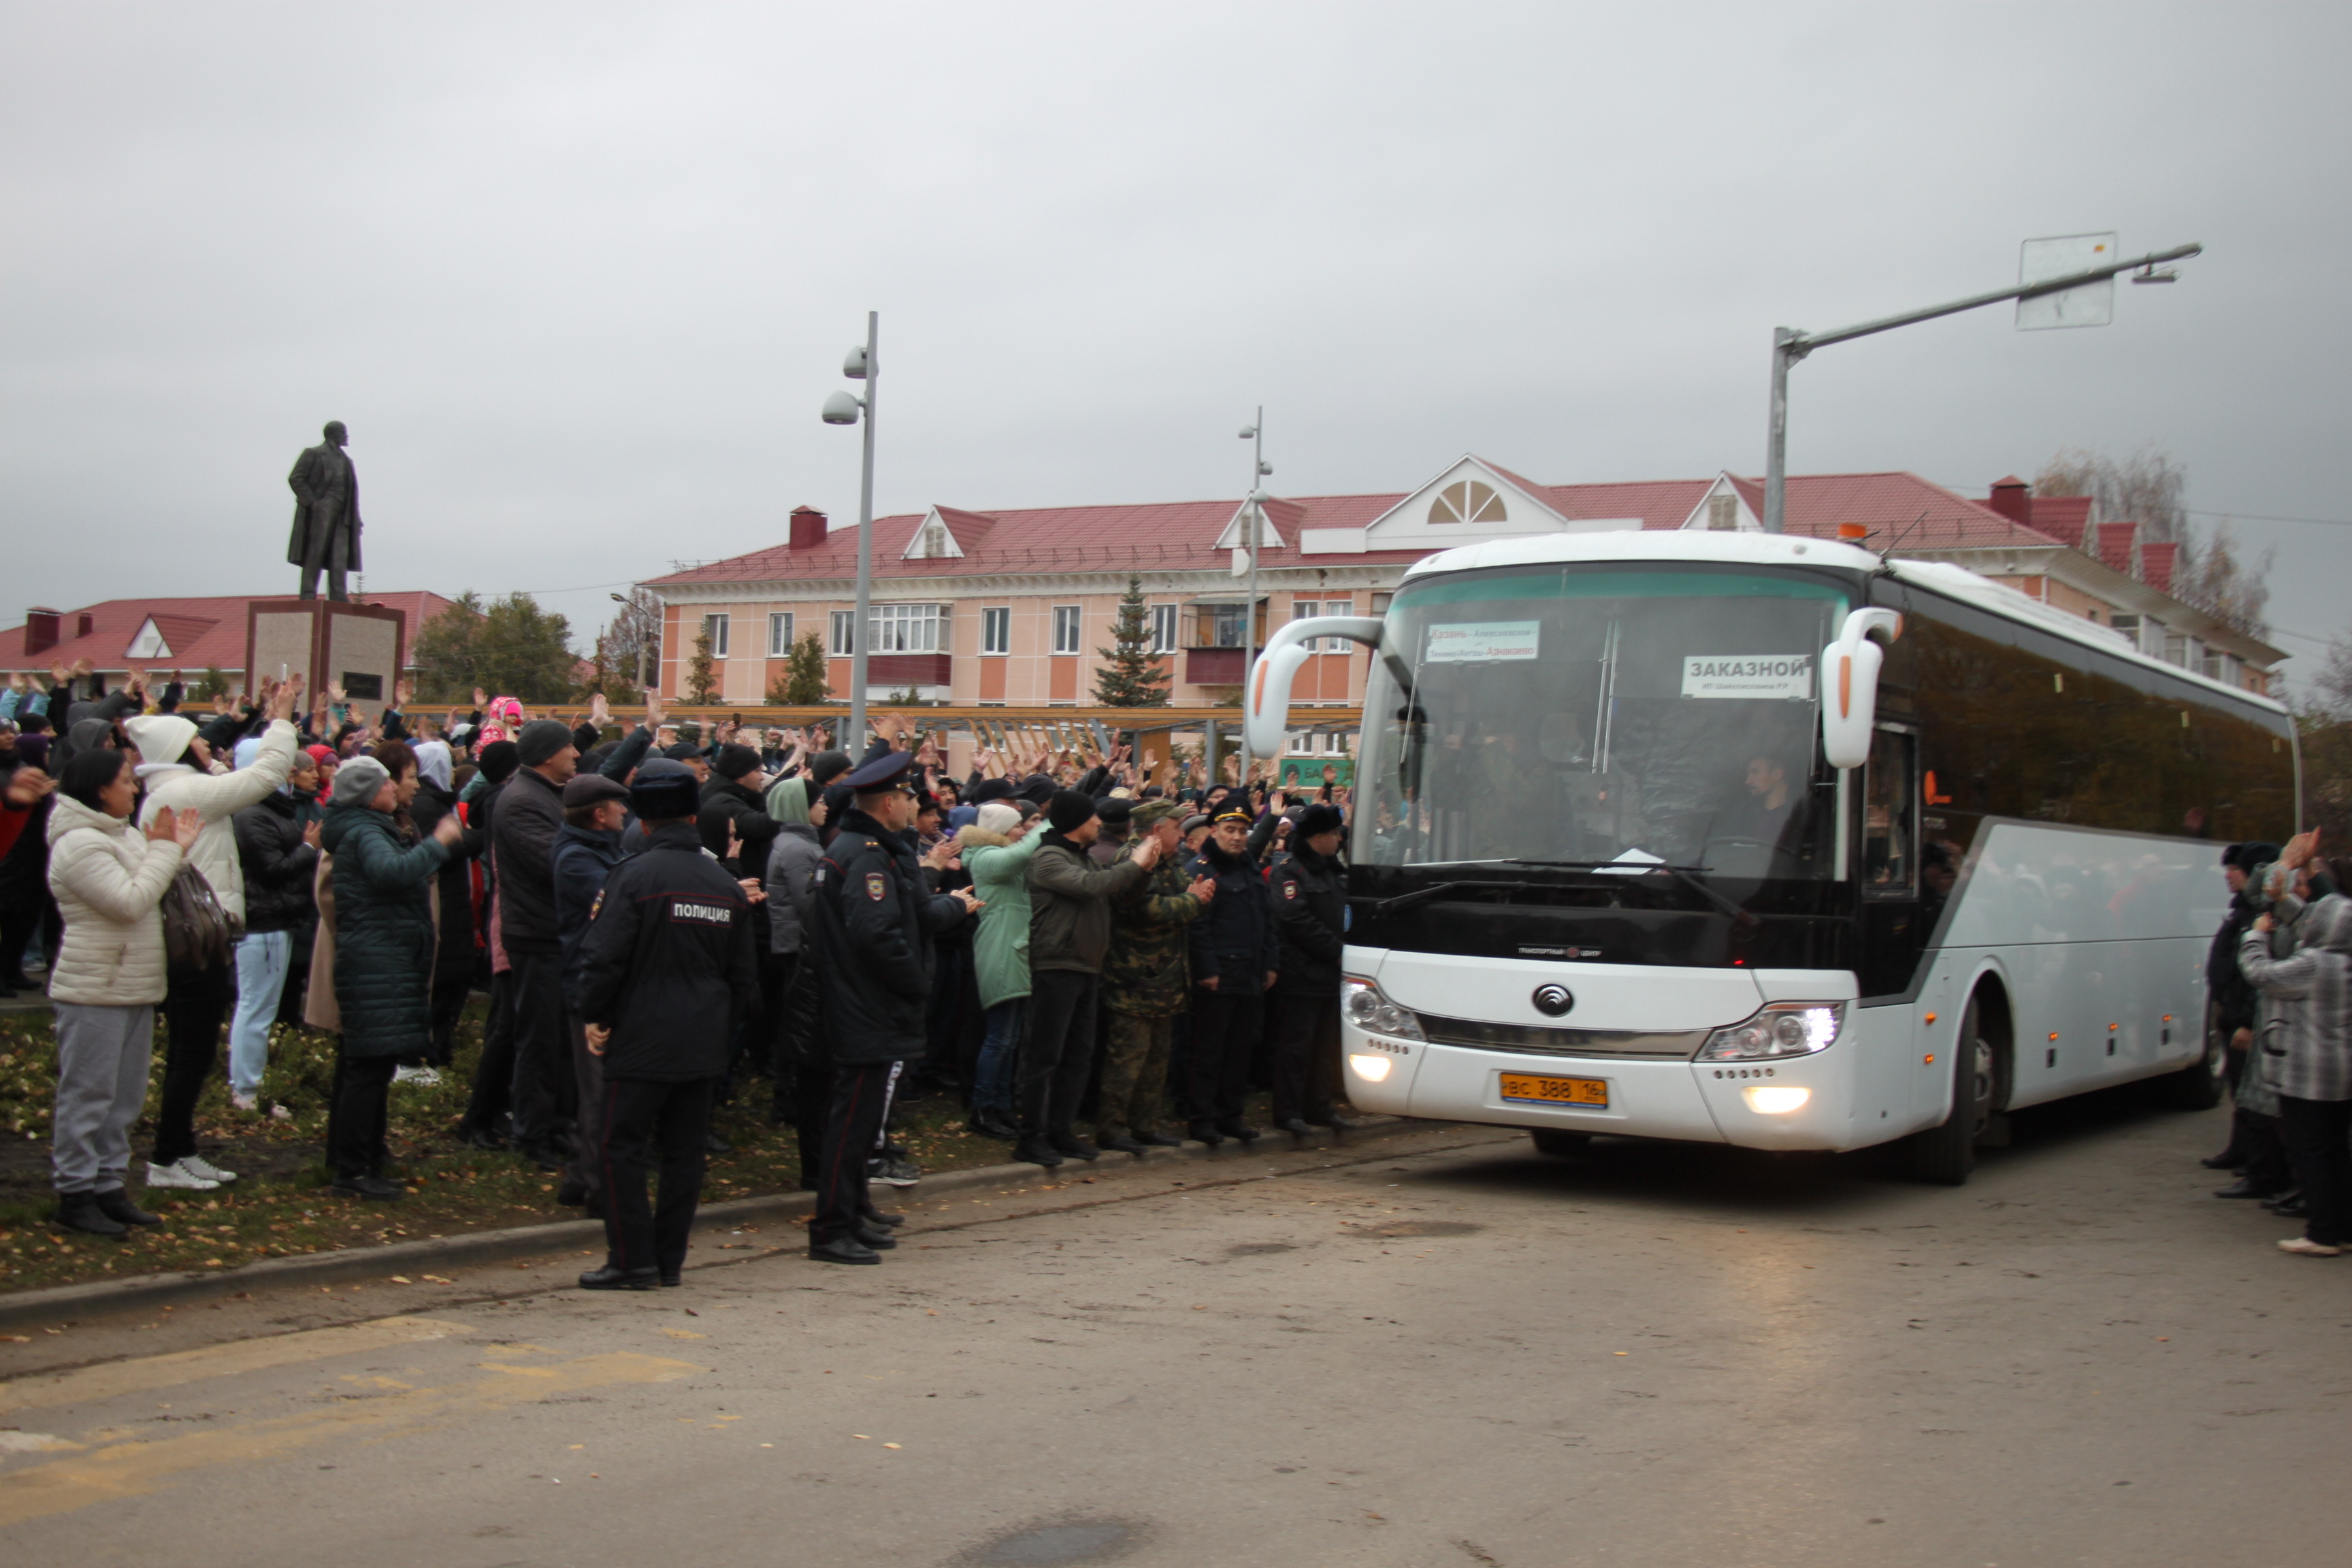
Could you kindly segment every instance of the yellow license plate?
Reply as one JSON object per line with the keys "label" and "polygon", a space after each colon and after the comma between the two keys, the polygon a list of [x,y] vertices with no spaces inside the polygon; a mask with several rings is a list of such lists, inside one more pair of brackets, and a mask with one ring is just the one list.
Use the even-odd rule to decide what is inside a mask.
{"label": "yellow license plate", "polygon": [[1500,1074],[1500,1097],[1507,1100],[1606,1109],[1609,1103],[1607,1080],[1591,1079],[1510,1074]]}

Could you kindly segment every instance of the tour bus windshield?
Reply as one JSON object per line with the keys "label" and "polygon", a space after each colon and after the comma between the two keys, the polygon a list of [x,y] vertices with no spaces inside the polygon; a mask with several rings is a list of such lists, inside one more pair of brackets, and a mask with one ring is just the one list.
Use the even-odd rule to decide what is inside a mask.
{"label": "tour bus windshield", "polygon": [[1359,864],[1406,867],[1497,861],[1664,863],[1739,879],[1821,879],[1832,876],[1834,773],[1821,766],[1815,666],[1847,610],[1846,592],[1832,580],[1757,567],[1576,563],[1468,572],[1408,582],[1394,598],[1367,695],[1353,854]]}

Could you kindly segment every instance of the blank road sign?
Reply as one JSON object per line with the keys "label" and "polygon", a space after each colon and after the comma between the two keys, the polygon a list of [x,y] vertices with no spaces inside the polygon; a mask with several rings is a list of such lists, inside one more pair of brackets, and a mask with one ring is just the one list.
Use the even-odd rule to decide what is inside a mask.
{"label": "blank road sign", "polygon": [[[2021,331],[2104,326],[2112,321],[2115,289],[2113,277],[2057,292],[2017,300],[2015,327]],[[2020,283],[2026,285],[2114,263],[2118,255],[2115,232],[2028,239],[2021,245]]]}

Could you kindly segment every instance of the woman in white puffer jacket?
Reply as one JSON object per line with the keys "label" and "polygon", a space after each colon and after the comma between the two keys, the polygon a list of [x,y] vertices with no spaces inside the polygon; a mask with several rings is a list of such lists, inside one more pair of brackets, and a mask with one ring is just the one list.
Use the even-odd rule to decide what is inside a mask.
{"label": "woman in white puffer jacket", "polygon": [[129,822],[139,793],[132,760],[122,752],[103,749],[79,752],[66,764],[46,833],[50,853],[47,880],[63,919],[63,938],[47,987],[56,1015],[58,1080],[53,1123],[53,1163],[60,1226],[99,1236],[121,1237],[130,1225],[159,1222],[130,1202],[123,1189],[129,1165],[129,1130],[145,1100],[156,1006],[166,992],[166,952],[159,904],[204,825],[200,813],[159,812],[143,832]]}

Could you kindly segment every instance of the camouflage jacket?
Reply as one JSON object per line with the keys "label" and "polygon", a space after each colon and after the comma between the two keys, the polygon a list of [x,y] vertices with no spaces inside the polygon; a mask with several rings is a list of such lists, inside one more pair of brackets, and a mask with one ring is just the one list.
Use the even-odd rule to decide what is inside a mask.
{"label": "camouflage jacket", "polygon": [[1111,937],[1102,973],[1103,1004],[1113,1011],[1151,1016],[1170,1016],[1186,1010],[1190,1001],[1186,926],[1207,908],[1187,892],[1192,878],[1178,857],[1166,858],[1154,867],[1141,890],[1113,902]]}

